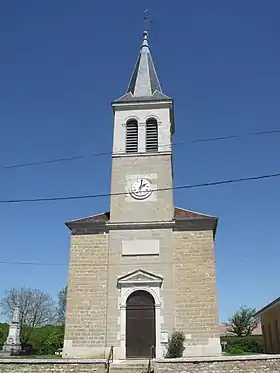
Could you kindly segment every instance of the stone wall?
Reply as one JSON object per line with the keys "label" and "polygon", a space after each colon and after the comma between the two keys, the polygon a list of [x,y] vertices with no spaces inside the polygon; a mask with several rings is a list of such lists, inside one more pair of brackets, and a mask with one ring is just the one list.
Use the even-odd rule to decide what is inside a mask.
{"label": "stone wall", "polygon": [[108,235],[98,234],[79,234],[71,236],[71,243],[68,285],[64,352],[65,357],[78,357],[95,359],[100,358],[104,358],[104,347],[106,343],[106,322],[107,296],[108,264]]}
{"label": "stone wall", "polygon": [[175,295],[176,319],[176,329],[185,333],[186,337],[186,348],[184,352],[187,356],[211,356],[220,354],[220,337],[219,333],[217,295],[214,253],[213,246],[213,234],[212,230],[207,230],[203,231],[178,231],[173,232],[173,259],[175,267],[175,287],[174,291]]}
{"label": "stone wall", "polygon": [[155,373],[263,373],[267,372],[272,373],[280,373],[280,355],[257,355],[255,356],[241,356],[213,358],[180,359],[164,360],[155,362],[154,367]]}
{"label": "stone wall", "polygon": [[53,359],[49,360],[37,359],[0,359],[0,372],[3,373],[105,373],[105,360],[99,360],[101,361],[93,360],[57,360]]}

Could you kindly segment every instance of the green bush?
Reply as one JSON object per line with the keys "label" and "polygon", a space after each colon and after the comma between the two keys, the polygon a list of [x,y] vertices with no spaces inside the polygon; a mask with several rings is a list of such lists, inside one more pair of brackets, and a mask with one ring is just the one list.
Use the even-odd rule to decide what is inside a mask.
{"label": "green bush", "polygon": [[9,329],[9,324],[5,323],[0,323],[0,345],[3,345],[5,342],[8,335]]}
{"label": "green bush", "polygon": [[184,333],[178,331],[174,331],[169,339],[167,349],[166,357],[169,358],[177,358],[182,357],[185,346],[184,348],[185,337]]}
{"label": "green bush", "polygon": [[[46,326],[35,328],[32,331],[28,344],[25,344],[22,346],[25,351],[30,354],[46,355],[50,355],[54,354],[56,350],[63,347],[64,333],[64,326],[50,325],[46,325]],[[9,330],[9,324],[5,323],[0,323],[0,348],[5,343]]]}
{"label": "green bush", "polygon": [[242,348],[238,347],[231,347],[229,348],[228,348],[226,352],[227,352],[228,355],[245,355],[246,353]]}
{"label": "green bush", "polygon": [[227,343],[227,347],[226,352],[232,351],[232,349],[237,349],[241,351],[241,350],[245,353],[263,353],[264,351],[264,347],[263,338],[260,336],[249,336],[247,337],[225,337],[221,338],[221,341],[226,341]]}
{"label": "green bush", "polygon": [[34,329],[30,339],[30,343],[32,346],[33,350],[35,350],[38,355],[50,355],[54,354],[57,349],[63,347],[64,332],[64,328],[61,326],[54,326],[50,325],[39,328]]}

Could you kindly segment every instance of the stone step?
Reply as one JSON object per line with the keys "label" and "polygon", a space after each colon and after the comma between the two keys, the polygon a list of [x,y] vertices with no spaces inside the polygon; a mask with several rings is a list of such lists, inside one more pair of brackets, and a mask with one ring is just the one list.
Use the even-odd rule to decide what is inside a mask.
{"label": "stone step", "polygon": [[123,366],[121,367],[117,366],[113,366],[115,367],[110,366],[110,373],[147,373],[148,367],[146,366]]}
{"label": "stone step", "polygon": [[110,369],[123,369],[128,368],[135,369],[142,368],[146,368],[148,367],[148,363],[144,364],[127,364],[129,363],[123,364],[117,364],[111,363],[110,365]]}
{"label": "stone step", "polygon": [[149,361],[147,360],[118,360],[110,364],[110,372],[115,373],[131,373],[129,372],[138,373],[146,373],[148,368]]}

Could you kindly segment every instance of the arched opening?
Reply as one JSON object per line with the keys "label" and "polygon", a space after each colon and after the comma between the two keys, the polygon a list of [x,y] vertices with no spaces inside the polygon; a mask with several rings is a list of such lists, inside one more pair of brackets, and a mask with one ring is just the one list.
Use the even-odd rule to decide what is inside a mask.
{"label": "arched opening", "polygon": [[154,299],[151,294],[142,290],[134,292],[128,297],[126,307],[126,358],[146,358],[150,357],[151,351],[151,346],[155,346],[156,342],[155,327],[155,304]]}
{"label": "arched opening", "polygon": [[146,122],[146,151],[149,152],[157,152],[158,150],[158,124],[156,119],[154,118],[149,118]]}
{"label": "arched opening", "polygon": [[126,122],[126,153],[137,153],[138,151],[138,123],[136,119],[132,119]]}

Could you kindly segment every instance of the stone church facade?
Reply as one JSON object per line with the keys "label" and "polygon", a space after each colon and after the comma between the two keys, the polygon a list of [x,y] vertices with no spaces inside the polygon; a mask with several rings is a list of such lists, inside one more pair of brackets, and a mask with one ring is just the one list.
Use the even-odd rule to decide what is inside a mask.
{"label": "stone church facade", "polygon": [[147,33],[145,32],[137,61],[126,94],[112,103],[114,118],[110,211],[66,223],[71,232],[71,241],[65,335],[63,357],[83,357],[102,358],[107,355],[110,347],[114,345],[114,357],[118,359],[149,357],[153,345],[157,359],[164,356],[168,339],[174,330],[183,331],[186,337],[185,356],[212,356],[221,354],[219,331],[214,251],[214,240],[218,218],[176,207],[173,202],[172,136],[174,132],[174,121],[173,100],[162,92],[150,52]]}

